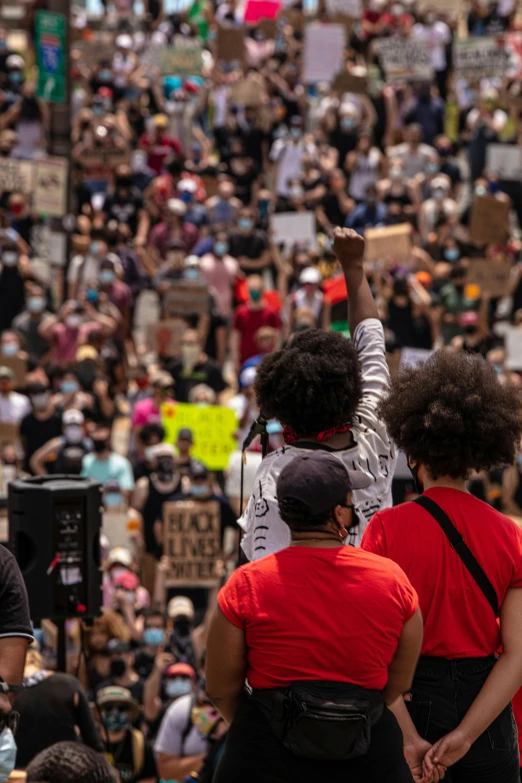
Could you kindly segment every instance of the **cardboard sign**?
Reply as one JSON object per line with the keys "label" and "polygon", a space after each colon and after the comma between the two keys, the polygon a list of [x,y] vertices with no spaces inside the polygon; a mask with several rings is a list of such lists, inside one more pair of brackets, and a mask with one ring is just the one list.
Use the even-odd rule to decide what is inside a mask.
{"label": "cardboard sign", "polygon": [[387,259],[392,258],[398,261],[406,262],[410,260],[411,252],[411,228],[410,224],[400,224],[394,226],[375,228],[369,228],[365,230],[364,235],[366,243],[365,254],[365,261],[383,261]]}
{"label": "cardboard sign", "polygon": [[240,80],[232,85],[229,90],[229,101],[237,105],[244,106],[259,106],[262,102],[265,91],[264,82],[252,72],[245,78]]}
{"label": "cardboard sign", "polygon": [[245,24],[250,25],[257,25],[263,20],[274,20],[281,8],[281,2],[278,0],[247,0],[245,7],[244,20]]}
{"label": "cardboard sign", "polygon": [[35,166],[36,170],[33,205],[35,211],[51,217],[63,217],[67,212],[68,170],[68,162],[66,158],[58,157],[49,157],[36,162]]}
{"label": "cardboard sign", "polygon": [[499,262],[486,259],[471,259],[469,264],[466,281],[466,284],[474,284],[479,286],[481,291],[488,292],[492,298],[499,298],[506,295],[511,274],[512,265],[510,261],[503,261]]}
{"label": "cardboard sign", "polygon": [[170,568],[166,576],[165,583],[167,587],[180,586],[204,587],[213,588],[218,582],[216,571],[216,562],[221,556],[221,513],[218,501],[197,502],[193,500],[182,500],[165,503],[163,507],[163,537],[164,555],[170,560]]}
{"label": "cardboard sign", "polygon": [[304,31],[306,19],[303,11],[296,8],[284,8],[280,13],[278,17],[284,25],[287,25],[291,27],[293,31],[297,31],[301,32]]}
{"label": "cardboard sign", "polygon": [[504,40],[502,36],[496,37],[486,37],[470,38],[463,40],[455,40],[453,47],[454,64],[456,78],[475,79],[485,76],[489,78],[496,76],[506,76],[509,64],[509,55],[504,46]]}
{"label": "cardboard sign", "polygon": [[303,81],[307,84],[312,84],[323,81],[330,81],[342,70],[344,62],[344,53],[346,41],[346,32],[343,25],[311,23],[306,25],[305,36]]}
{"label": "cardboard sign", "polygon": [[433,75],[430,53],[427,42],[421,39],[392,36],[392,37],[379,39],[374,42],[374,51],[378,56],[385,72],[387,81],[408,80],[412,81],[417,80],[430,81]]}
{"label": "cardboard sign", "polygon": [[228,27],[218,26],[217,37],[217,60],[222,61],[243,61],[245,52],[245,33],[244,28]]}
{"label": "cardboard sign", "polygon": [[506,360],[505,365],[507,369],[517,371],[522,370],[522,328],[519,326],[508,326],[505,330],[505,342]]}
{"label": "cardboard sign", "polygon": [[15,443],[18,441],[19,433],[19,426],[18,424],[3,422],[0,421],[0,445],[6,443]]}
{"label": "cardboard sign", "polygon": [[162,423],[166,432],[165,442],[175,443],[179,430],[186,427],[193,431],[194,443],[191,454],[195,459],[199,460],[211,470],[223,470],[227,468],[230,455],[237,447],[234,435],[237,429],[237,421],[236,414],[232,409],[214,405],[204,406],[181,403],[176,404],[166,403],[161,408]]}
{"label": "cardboard sign", "polygon": [[185,280],[173,283],[172,288],[165,293],[163,300],[164,309],[168,316],[187,315],[201,315],[209,313],[209,298],[208,287],[205,282]]}
{"label": "cardboard sign", "polygon": [[203,49],[202,42],[196,38],[186,38],[183,36],[175,36],[171,46],[162,46],[151,49],[151,63],[160,70],[161,74],[167,76],[182,76],[201,75],[203,63],[202,53]]}
{"label": "cardboard sign", "polygon": [[461,4],[461,0],[418,0],[417,5],[418,12],[423,14],[430,10],[432,10],[440,14],[447,14],[453,16],[457,16],[460,12]]}
{"label": "cardboard sign", "polygon": [[2,356],[0,358],[0,366],[8,367],[12,370],[15,376],[15,385],[17,389],[21,389],[25,387],[27,367],[27,363],[25,359],[21,359],[15,356],[14,357]]}
{"label": "cardboard sign", "polygon": [[353,19],[358,19],[361,17],[362,9],[362,5],[361,0],[326,0],[326,6],[327,12],[330,17],[338,15],[351,17]]}
{"label": "cardboard sign", "polygon": [[276,213],[270,217],[270,229],[272,233],[272,241],[277,244],[282,244],[288,246],[292,246],[295,242],[307,243],[310,248],[317,248],[317,242],[315,220],[315,212],[309,212],[295,213],[289,212]]}
{"label": "cardboard sign", "polygon": [[509,236],[509,222],[510,202],[506,200],[487,195],[475,197],[471,208],[470,229],[470,237],[473,242],[482,245],[491,243],[505,245]]}
{"label": "cardboard sign", "polygon": [[74,42],[73,51],[78,50],[81,54],[81,59],[86,65],[91,66],[96,65],[105,60],[112,61],[116,49],[114,41],[115,36],[103,34],[104,35],[96,35],[94,39]]}
{"label": "cardboard sign", "polygon": [[275,39],[277,32],[277,19],[261,19],[257,25],[257,29],[263,34],[266,40],[271,40]]}
{"label": "cardboard sign", "polygon": [[155,323],[149,323],[146,327],[146,342],[148,349],[154,351],[159,357],[176,357],[180,355],[181,351],[181,339],[184,332],[187,328],[187,323],[181,319],[169,319]]}
{"label": "cardboard sign", "polygon": [[520,146],[508,144],[488,144],[486,151],[486,169],[497,174],[501,180],[522,181],[522,149]]}
{"label": "cardboard sign", "polygon": [[347,71],[337,74],[332,85],[332,89],[340,94],[347,93],[367,95],[368,93],[368,79],[367,75],[363,76],[359,76]]}
{"label": "cardboard sign", "polygon": [[34,189],[34,164],[30,161],[25,161],[2,157],[0,160],[0,192],[6,192],[17,191],[26,194],[32,193]]}

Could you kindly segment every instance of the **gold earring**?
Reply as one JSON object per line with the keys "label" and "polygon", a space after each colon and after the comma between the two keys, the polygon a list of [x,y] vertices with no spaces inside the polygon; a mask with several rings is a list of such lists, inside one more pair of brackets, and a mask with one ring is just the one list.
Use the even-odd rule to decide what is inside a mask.
{"label": "gold earring", "polygon": [[348,535],[348,531],[345,526],[339,529],[339,535],[342,542]]}

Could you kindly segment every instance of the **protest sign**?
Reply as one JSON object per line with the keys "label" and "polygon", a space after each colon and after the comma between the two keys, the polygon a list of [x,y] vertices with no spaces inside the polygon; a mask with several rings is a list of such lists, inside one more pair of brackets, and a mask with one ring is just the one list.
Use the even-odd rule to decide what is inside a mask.
{"label": "protest sign", "polygon": [[110,548],[120,547],[124,547],[132,551],[134,547],[133,545],[140,527],[136,522],[130,511],[119,508],[114,509],[105,509],[102,516],[102,530],[109,540]]}
{"label": "protest sign", "polygon": [[364,261],[384,261],[387,259],[392,258],[397,261],[405,262],[409,261],[411,253],[411,228],[410,224],[399,224],[399,225],[384,227],[366,229],[364,233],[366,243]]}
{"label": "protest sign", "polygon": [[518,181],[522,181],[522,149],[520,146],[508,144],[488,144],[486,151],[486,169],[498,175],[499,179],[503,180]]}
{"label": "protest sign", "polygon": [[213,588],[218,582],[215,565],[221,556],[221,513],[218,501],[197,502],[192,499],[165,503],[163,507],[163,540],[164,554],[170,562],[170,567],[164,584],[168,587],[181,586],[204,587]]}
{"label": "protest sign", "polygon": [[488,195],[475,197],[471,207],[470,230],[470,237],[472,241],[480,245],[493,243],[505,245],[509,235],[509,221],[510,201]]}
{"label": "protest sign", "polygon": [[263,20],[271,20],[275,19],[281,8],[281,4],[280,0],[247,0],[245,7],[244,20],[245,24],[250,25],[257,25]]}
{"label": "protest sign", "polygon": [[26,360],[13,356],[0,356],[0,366],[11,368],[15,376],[15,384],[16,388],[24,388],[26,380],[27,364]]}
{"label": "protest sign", "polygon": [[348,16],[354,19],[358,19],[361,17],[362,9],[362,5],[361,0],[326,0],[326,9],[329,16],[337,15]]}
{"label": "protest sign", "polygon": [[466,284],[471,284],[478,285],[482,292],[487,292],[493,298],[497,298],[505,296],[512,266],[509,261],[494,261],[487,259],[471,259],[469,265],[467,272]]}
{"label": "protest sign", "polygon": [[9,443],[14,443],[18,440],[19,432],[19,425],[17,424],[5,422],[0,422],[0,444]]}
{"label": "protest sign", "polygon": [[346,32],[343,26],[338,24],[328,24],[312,23],[306,25],[305,36],[303,81],[308,84],[312,84],[323,81],[330,81],[343,69]]}
{"label": "protest sign", "polygon": [[496,37],[486,37],[470,38],[463,40],[455,40],[453,49],[455,74],[458,78],[475,79],[485,76],[489,78],[506,75],[508,69],[509,59],[508,53],[505,48],[502,36]]}
{"label": "protest sign", "polygon": [[81,55],[81,61],[89,66],[93,66],[102,61],[107,60],[112,61],[116,49],[115,44],[115,36],[106,34],[100,35],[97,34],[93,39],[76,41],[73,45],[73,50],[79,51]]}
{"label": "protest sign", "polygon": [[187,315],[202,315],[208,313],[209,309],[209,298],[208,287],[206,283],[202,281],[192,280],[181,280],[172,283],[172,287],[165,293],[163,300],[164,309],[168,316]]}
{"label": "protest sign", "polygon": [[460,12],[461,0],[418,0],[417,6],[418,12],[423,14],[430,10],[432,10],[440,14],[448,14],[456,17]]}
{"label": "protest sign", "polygon": [[406,366],[417,367],[429,359],[433,352],[432,350],[407,347],[401,348],[400,359],[400,367]]}
{"label": "protest sign", "polygon": [[258,77],[255,73],[251,72],[244,78],[236,82],[230,87],[228,96],[230,102],[240,106],[259,106],[262,102],[265,91],[263,80]]}
{"label": "protest sign", "polygon": [[149,323],[146,327],[146,342],[148,349],[156,352],[158,356],[163,356],[172,357],[179,356],[181,351],[181,340],[183,332],[187,329],[187,323],[181,319],[169,319],[155,323]]}
{"label": "protest sign", "polygon": [[510,370],[517,371],[522,370],[522,327],[518,326],[507,326],[504,333],[506,357],[506,368]]}
{"label": "protest sign", "polygon": [[36,173],[35,177],[33,207],[35,211],[51,217],[63,217],[67,212],[68,166],[68,159],[60,157],[49,157],[35,162]]}
{"label": "protest sign", "polygon": [[335,78],[332,85],[332,89],[340,94],[346,93],[359,94],[363,95],[368,94],[368,75],[358,75],[352,72],[345,71],[338,74]]}
{"label": "protest sign", "polygon": [[200,75],[202,71],[203,60],[202,57],[203,46],[201,41],[196,38],[187,38],[183,36],[175,36],[172,45],[155,47],[151,49],[151,63],[160,70],[161,74],[165,76],[183,76]]}
{"label": "protest sign", "polygon": [[504,75],[510,79],[522,79],[522,33],[517,32],[515,33],[507,33],[503,36],[504,42],[504,47],[508,61],[506,70]]}
{"label": "protest sign", "polygon": [[257,25],[258,30],[263,34],[266,40],[271,40],[275,39],[277,32],[277,19],[262,19]]}
{"label": "protest sign", "polygon": [[426,40],[413,38],[405,38],[398,36],[374,40],[374,50],[380,60],[388,81],[405,80],[431,80],[433,72],[428,44]]}
{"label": "protest sign", "polygon": [[175,443],[179,429],[188,428],[192,430],[194,438],[194,445],[191,451],[192,457],[199,460],[211,470],[224,470],[228,465],[230,455],[237,447],[234,435],[237,428],[237,420],[235,412],[231,409],[219,406],[204,406],[181,403],[177,404],[165,403],[161,408],[162,422],[166,432],[165,442]]}
{"label": "protest sign", "polygon": [[297,242],[305,243],[311,248],[317,248],[317,241],[315,225],[315,212],[281,212],[271,216],[270,221],[270,227],[272,234],[272,241],[276,244],[281,244],[290,246]]}
{"label": "protest sign", "polygon": [[282,21],[286,25],[290,26],[292,30],[302,32],[304,30],[306,19],[304,12],[299,9],[291,7],[287,7],[282,10],[278,16],[278,19]]}
{"label": "protest sign", "polygon": [[228,27],[218,26],[217,43],[217,59],[221,61],[243,61],[245,52],[245,33],[244,28]]}
{"label": "protest sign", "polygon": [[35,45],[38,68],[37,96],[43,100],[58,103],[64,103],[66,98],[66,42],[68,23],[67,17],[63,14],[46,11],[38,11],[36,15],[35,32]]}
{"label": "protest sign", "polygon": [[34,188],[34,167],[32,161],[25,161],[2,157],[0,160],[0,192],[5,191],[16,191],[28,194],[33,192]]}

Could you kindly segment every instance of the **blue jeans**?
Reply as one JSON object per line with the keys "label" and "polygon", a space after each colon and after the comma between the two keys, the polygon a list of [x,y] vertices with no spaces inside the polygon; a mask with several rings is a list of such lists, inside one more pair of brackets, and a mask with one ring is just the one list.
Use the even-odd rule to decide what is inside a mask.
{"label": "blue jeans", "polygon": [[[420,657],[412,688],[412,701],[407,703],[408,710],[420,736],[432,743],[457,727],[477,696],[497,660],[495,656],[485,658],[450,660],[433,657]],[[463,759],[448,769],[444,783],[519,783],[520,767],[517,730],[511,707],[509,704],[482,735],[477,739]]]}

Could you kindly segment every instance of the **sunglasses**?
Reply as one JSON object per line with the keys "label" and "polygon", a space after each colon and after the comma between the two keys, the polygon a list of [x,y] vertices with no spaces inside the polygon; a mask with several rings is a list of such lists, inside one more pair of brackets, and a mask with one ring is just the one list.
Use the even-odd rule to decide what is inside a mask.
{"label": "sunglasses", "polygon": [[19,724],[20,716],[18,712],[12,710],[8,713],[0,713],[0,731],[3,731],[5,727],[11,730],[13,734],[15,734]]}
{"label": "sunglasses", "polygon": [[129,709],[128,705],[124,704],[105,704],[100,708],[102,713],[109,712],[117,712],[121,714],[128,713]]}

